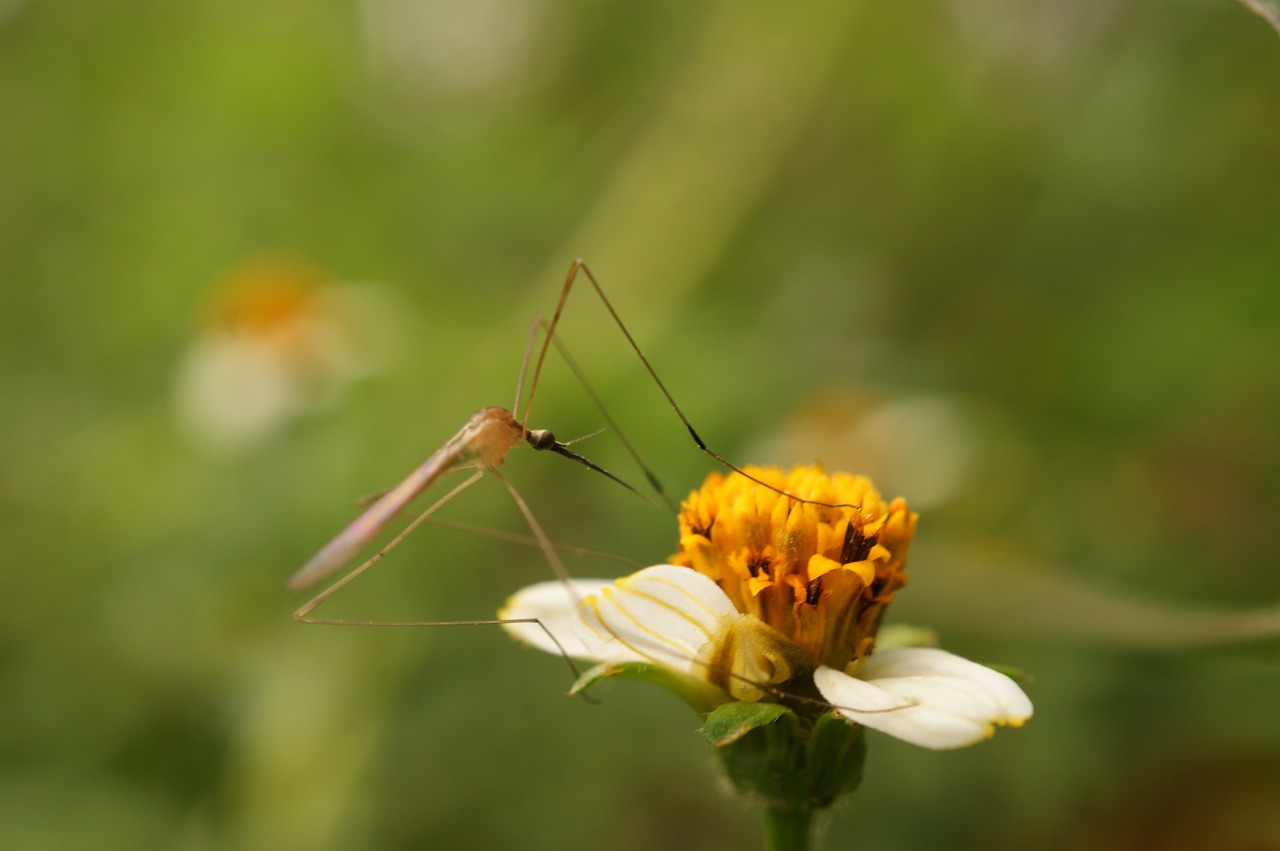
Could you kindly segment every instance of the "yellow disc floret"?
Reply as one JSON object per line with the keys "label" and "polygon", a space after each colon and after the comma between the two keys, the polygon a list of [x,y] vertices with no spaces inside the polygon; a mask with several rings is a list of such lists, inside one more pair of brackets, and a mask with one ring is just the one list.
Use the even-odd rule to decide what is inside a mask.
{"label": "yellow disc floret", "polygon": [[868,478],[844,474],[828,475],[817,466],[799,466],[784,474],[779,468],[748,467],[745,471],[776,490],[738,474],[713,474],[682,505],[680,516],[680,549],[669,561],[692,568],[716,581],[742,613],[756,617],[793,643],[815,667],[823,664],[839,670],[869,653],[886,606],[907,580],[905,562],[917,519],[901,497],[886,505]]}

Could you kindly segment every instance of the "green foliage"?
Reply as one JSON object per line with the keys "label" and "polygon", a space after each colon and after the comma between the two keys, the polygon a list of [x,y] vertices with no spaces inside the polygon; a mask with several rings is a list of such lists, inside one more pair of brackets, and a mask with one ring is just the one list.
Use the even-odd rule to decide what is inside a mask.
{"label": "green foliage", "polygon": [[610,679],[637,680],[659,686],[677,696],[697,712],[703,714],[725,698],[723,693],[703,680],[683,676],[664,666],[638,662],[600,664],[583,673],[570,689],[570,695],[585,695],[593,686]]}
{"label": "green foliage", "polygon": [[[1274,637],[1280,436],[1279,46],[1272,30],[1238,4],[806,3],[472,3],[0,0],[0,662],[0,815],[6,849],[664,848],[753,847],[760,826],[712,782],[688,712],[655,689],[598,683],[599,706],[564,698],[564,662],[516,647],[499,629],[369,630],[297,626],[283,580],[358,511],[357,497],[392,485],[486,404],[510,405],[530,319],[549,312],[570,259],[585,256],[702,437],[733,461],[848,467],[925,507],[906,587],[889,618],[935,627],[948,650],[1033,671],[1037,717],[1023,730],[942,758],[878,737],[865,784],[829,817],[822,848],[1265,847],[1275,839],[1280,690]],[[218,452],[178,428],[173,389],[220,280],[256,256],[297,256],[339,281],[377,282],[396,300],[382,369],[235,453]],[[551,576],[539,553],[521,545],[426,526],[320,610],[324,615],[397,619],[489,618],[513,589]],[[658,563],[675,548],[671,516],[559,459],[515,453],[504,467],[556,542]],[[564,338],[621,424],[677,498],[711,470],[597,305],[583,291],[566,307]],[[553,355],[530,423],[566,438],[594,433],[602,418]],[[527,535],[503,488],[483,481],[447,507],[450,518]],[[644,481],[609,431],[574,447],[630,482]],[[914,445],[896,404],[931,413],[929,439]],[[575,576],[617,576],[617,564],[565,554]],[[495,10],[499,23],[457,17],[470,8]]]}
{"label": "green foliage", "polygon": [[704,738],[715,747],[726,775],[738,792],[770,810],[811,811],[826,808],[846,793],[854,791],[861,781],[866,752],[863,727],[850,724],[828,712],[805,724],[795,712],[777,704],[734,702],[721,705],[709,715],[703,729]]}

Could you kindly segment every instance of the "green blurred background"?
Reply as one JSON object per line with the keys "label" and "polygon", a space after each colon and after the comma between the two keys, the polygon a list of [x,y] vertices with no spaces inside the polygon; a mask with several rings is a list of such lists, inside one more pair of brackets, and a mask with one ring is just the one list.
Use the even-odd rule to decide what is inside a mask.
{"label": "green blurred background", "polygon": [[[949,650],[1029,670],[1037,717],[975,749],[934,755],[873,734],[865,786],[827,818],[821,848],[1280,848],[1280,722],[1275,525],[1280,491],[1280,39],[1233,2],[1041,2],[596,4],[539,0],[319,2],[0,1],[0,558],[0,844],[13,849],[758,848],[756,814],[720,789],[693,716],[666,693],[630,682],[603,691],[601,706],[565,698],[564,662],[517,646],[498,628],[379,630],[297,626],[282,580],[356,513],[356,498],[397,481],[483,405],[510,404],[530,317],[550,310],[571,259],[585,256],[707,442],[738,462],[811,462],[869,472],[923,510],[909,586],[890,617],[935,627]],[[334,280],[376,283],[386,311],[381,367],[231,447],[182,427],[174,399],[220,283],[263,255],[293,257]],[[489,618],[510,591],[550,575],[536,550],[428,527],[321,613],[355,618]],[[651,563],[674,549],[673,518],[563,461],[517,450],[506,466],[554,538]],[[564,337],[672,493],[683,494],[711,470],[586,289],[567,309]],[[533,422],[568,438],[595,430],[601,418],[560,361],[550,360]],[[519,533],[521,518],[496,482],[485,481],[449,506],[452,516]],[[608,431],[579,448],[627,478],[640,478]],[[618,575],[616,563],[572,559],[577,575]]]}

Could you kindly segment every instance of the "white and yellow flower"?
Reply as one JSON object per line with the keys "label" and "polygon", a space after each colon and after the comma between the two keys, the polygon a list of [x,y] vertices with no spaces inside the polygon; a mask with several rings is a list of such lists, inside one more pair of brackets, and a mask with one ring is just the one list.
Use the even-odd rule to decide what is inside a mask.
{"label": "white and yellow flower", "polygon": [[669,563],[646,568],[622,579],[539,583],[513,595],[500,617],[540,620],[546,631],[527,623],[509,625],[510,633],[542,650],[605,664],[616,668],[637,663],[676,678],[679,692],[705,712],[733,701],[778,703],[809,719],[833,709],[846,720],[934,750],[963,747],[991,737],[998,725],[1020,726],[1033,714],[1030,700],[1012,678],[934,647],[904,647],[875,650],[875,639],[887,606],[906,583],[905,561],[917,520],[901,498],[886,505],[866,478],[840,474],[829,476],[817,467],[798,467],[786,474],[776,468],[747,468],[752,477],[714,474],[682,504],[680,548]]}
{"label": "white and yellow flower", "polygon": [[238,450],[256,444],[298,416],[327,406],[350,384],[373,373],[385,359],[393,315],[384,293],[375,286],[332,282],[322,271],[295,260],[254,260],[238,268],[216,285],[204,326],[180,361],[175,391],[175,410],[182,427],[201,444],[217,450]]}

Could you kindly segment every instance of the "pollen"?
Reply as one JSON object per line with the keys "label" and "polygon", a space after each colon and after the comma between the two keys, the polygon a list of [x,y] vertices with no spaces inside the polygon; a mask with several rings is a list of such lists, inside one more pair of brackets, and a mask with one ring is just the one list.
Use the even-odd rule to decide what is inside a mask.
{"label": "pollen", "polygon": [[868,478],[841,473],[829,475],[819,466],[798,466],[787,472],[771,467],[745,467],[749,476],[714,473],[682,503],[680,514],[680,549],[669,561],[696,570],[717,582],[741,613],[754,616],[798,647],[814,667],[826,665],[839,670],[870,653],[885,609],[907,580],[906,557],[918,518],[900,497],[886,504]]}

